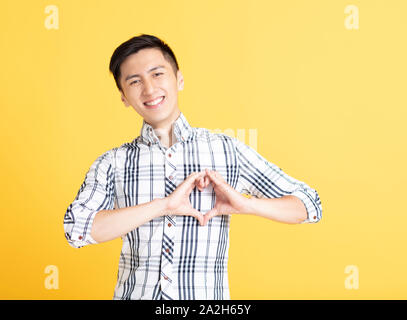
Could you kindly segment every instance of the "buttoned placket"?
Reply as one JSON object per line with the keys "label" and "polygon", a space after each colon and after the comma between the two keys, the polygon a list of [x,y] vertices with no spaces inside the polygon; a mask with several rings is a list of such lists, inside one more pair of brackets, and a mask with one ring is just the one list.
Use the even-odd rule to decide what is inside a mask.
{"label": "buttoned placket", "polygon": [[[173,291],[174,286],[172,284],[174,279],[173,266],[174,243],[175,237],[176,220],[174,215],[165,215],[163,218],[163,232],[162,243],[160,279],[161,289],[162,292],[161,299],[175,299],[176,295]],[[161,143],[152,127],[149,125],[148,130],[149,145],[157,145],[163,153],[164,159],[165,187],[165,197],[169,196],[176,188],[176,169],[177,165],[176,160],[176,155],[175,151],[177,147],[175,144],[169,148],[165,148]]]}
{"label": "buttoned placket", "polygon": [[[175,237],[176,217],[175,215],[165,215],[163,218],[163,230],[162,247],[161,260],[160,281],[162,294],[161,299],[174,299],[176,295],[172,284],[175,278],[175,275],[173,271],[173,261]],[[179,127],[175,122],[173,129],[177,142],[169,148],[165,148],[161,143],[152,127],[148,126],[147,130],[148,142],[149,147],[157,145],[163,153],[164,158],[165,188],[165,197],[169,196],[177,187],[176,171],[177,165],[177,151],[180,142],[185,143],[186,139]]]}
{"label": "buttoned placket", "polygon": [[[164,215],[163,236],[162,244],[161,265],[161,289],[164,294],[162,297],[167,299],[170,298],[174,299],[176,296],[173,289],[172,283],[174,279],[173,266],[173,259],[175,238],[176,216],[174,215]],[[165,159],[164,163],[165,181],[165,197],[169,196],[177,187],[176,182],[177,154],[176,151],[177,143],[166,150],[164,154]]]}

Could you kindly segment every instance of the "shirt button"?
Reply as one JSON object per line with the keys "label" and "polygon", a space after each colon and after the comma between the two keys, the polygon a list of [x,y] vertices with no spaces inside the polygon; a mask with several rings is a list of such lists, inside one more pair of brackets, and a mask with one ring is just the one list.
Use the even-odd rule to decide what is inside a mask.
{"label": "shirt button", "polygon": [[165,251],[168,253],[171,251],[167,248]]}
{"label": "shirt button", "polygon": [[171,174],[169,177],[170,180],[173,180],[173,176]]}
{"label": "shirt button", "polygon": [[168,227],[171,227],[173,225],[170,223],[168,223]]}
{"label": "shirt button", "polygon": [[313,219],[316,219],[318,217],[314,216]]}
{"label": "shirt button", "polygon": [[163,277],[165,278],[163,279],[168,280],[168,277],[166,276]]}
{"label": "shirt button", "polygon": [[169,152],[168,157],[171,157],[173,155],[170,153]]}
{"label": "shirt button", "polygon": [[78,239],[81,240],[84,238],[81,236],[79,236]]}

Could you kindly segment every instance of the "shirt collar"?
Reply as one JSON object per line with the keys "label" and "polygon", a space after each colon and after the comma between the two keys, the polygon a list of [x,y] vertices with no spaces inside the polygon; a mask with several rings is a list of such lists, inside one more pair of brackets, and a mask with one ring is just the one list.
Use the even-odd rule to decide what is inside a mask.
{"label": "shirt collar", "polygon": [[[182,141],[187,141],[190,136],[192,132],[192,128],[186,118],[181,111],[179,117],[174,121],[172,126],[173,134],[177,140],[177,142]],[[159,140],[154,130],[150,124],[143,120],[143,124],[141,130],[140,135],[142,139],[145,143],[149,145],[158,143]]]}

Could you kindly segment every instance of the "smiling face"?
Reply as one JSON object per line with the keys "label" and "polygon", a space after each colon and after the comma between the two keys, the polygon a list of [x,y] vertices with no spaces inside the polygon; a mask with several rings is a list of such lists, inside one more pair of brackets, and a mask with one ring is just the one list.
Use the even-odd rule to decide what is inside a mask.
{"label": "smiling face", "polygon": [[121,98],[126,106],[132,106],[141,117],[154,128],[165,128],[171,125],[177,119],[180,114],[178,106],[178,91],[183,89],[183,77],[179,69],[176,76],[170,63],[164,57],[161,51],[155,48],[145,48],[127,57],[120,67],[121,75],[120,82],[122,90],[121,93]]}

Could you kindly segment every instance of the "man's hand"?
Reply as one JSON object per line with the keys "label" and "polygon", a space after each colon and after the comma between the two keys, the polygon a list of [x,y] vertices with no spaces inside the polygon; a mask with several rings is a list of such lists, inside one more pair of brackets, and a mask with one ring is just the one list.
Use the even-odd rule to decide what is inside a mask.
{"label": "man's hand", "polygon": [[308,214],[307,209],[302,201],[298,197],[291,195],[287,195],[277,198],[268,198],[260,199],[255,197],[247,198],[231,187],[218,172],[206,169],[206,173],[205,177],[200,179],[197,188],[202,191],[211,182],[216,195],[216,202],[214,208],[207,212],[204,216],[203,225],[206,225],[209,220],[215,216],[236,213],[249,214],[264,217],[276,221],[291,224],[301,223],[307,218]]}
{"label": "man's hand", "polygon": [[200,181],[199,187],[206,187],[208,183],[212,183],[216,196],[216,201],[214,207],[204,215],[203,226],[213,217],[219,215],[225,215],[233,213],[247,213],[247,207],[249,199],[245,197],[229,185],[218,172],[205,169],[206,174],[205,178],[209,178]]}
{"label": "man's hand", "polygon": [[[204,183],[205,170],[200,172],[195,172],[189,175],[169,196],[165,198],[166,202],[166,207],[165,214],[172,215],[186,215],[195,217],[199,222],[203,226],[204,218],[203,214],[194,208],[192,206],[189,199],[189,195],[196,186],[201,191],[208,185]],[[209,181],[206,179],[207,183]]]}
{"label": "man's hand", "polygon": [[[165,214],[172,215],[187,215],[195,217],[199,221],[200,225],[205,225],[213,216],[235,213],[247,213],[248,203],[248,199],[231,187],[218,172],[205,169],[205,171],[197,172],[191,174],[176,188],[172,194],[165,198],[166,202],[166,207]],[[200,212],[192,207],[189,198],[191,192],[196,187],[202,192],[210,183],[212,184],[216,197],[215,206],[204,215]]]}

